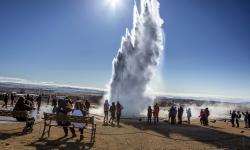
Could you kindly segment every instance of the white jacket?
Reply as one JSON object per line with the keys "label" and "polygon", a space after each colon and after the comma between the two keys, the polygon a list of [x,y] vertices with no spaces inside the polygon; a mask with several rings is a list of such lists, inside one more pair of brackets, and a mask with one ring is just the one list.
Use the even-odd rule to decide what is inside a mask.
{"label": "white jacket", "polygon": [[[73,110],[70,115],[75,116],[83,116],[83,114],[81,110]],[[77,128],[84,128],[85,126],[85,124],[83,123],[72,123],[73,126]]]}

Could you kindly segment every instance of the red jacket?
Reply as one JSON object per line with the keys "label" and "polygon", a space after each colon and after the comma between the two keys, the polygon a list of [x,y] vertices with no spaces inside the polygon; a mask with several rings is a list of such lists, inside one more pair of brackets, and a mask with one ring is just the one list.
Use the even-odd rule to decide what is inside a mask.
{"label": "red jacket", "polygon": [[160,111],[159,106],[154,106],[154,116],[158,116],[159,112]]}
{"label": "red jacket", "polygon": [[200,119],[205,119],[205,112],[200,112]]}

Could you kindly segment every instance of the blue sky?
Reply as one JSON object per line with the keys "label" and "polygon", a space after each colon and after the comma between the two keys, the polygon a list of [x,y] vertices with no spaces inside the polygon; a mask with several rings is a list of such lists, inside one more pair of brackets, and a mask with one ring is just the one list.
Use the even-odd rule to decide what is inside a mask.
{"label": "blue sky", "polygon": [[[0,76],[5,77],[21,78],[29,80],[40,81],[45,81],[82,86],[104,88],[110,78],[112,70],[112,60],[116,54],[126,27],[131,28],[132,24],[132,18],[133,0],[120,0],[121,2],[115,9],[105,3],[105,0],[6,0],[0,0],[0,52],[1,56],[0,61]],[[182,93],[216,95],[220,95],[230,97],[237,97],[250,98],[250,2],[245,0],[160,0],[161,6],[161,15],[165,22],[163,27],[165,34],[165,51],[162,64],[161,73],[162,78],[161,85],[154,90],[170,93]]]}

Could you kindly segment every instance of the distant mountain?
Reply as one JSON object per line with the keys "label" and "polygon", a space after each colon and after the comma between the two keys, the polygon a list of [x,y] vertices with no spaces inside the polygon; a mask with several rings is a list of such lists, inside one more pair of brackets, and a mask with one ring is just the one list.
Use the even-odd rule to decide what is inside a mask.
{"label": "distant mountain", "polygon": [[47,84],[40,84],[24,83],[6,82],[1,82],[0,80],[0,89],[17,89],[32,90],[41,91],[45,91],[53,93],[64,93],[79,94],[83,94],[100,95],[104,95],[105,92],[106,91],[93,88],[89,88],[77,87],[63,85]]}
{"label": "distant mountain", "polygon": [[240,104],[238,103],[245,104],[250,104],[250,100],[246,99],[239,98],[235,98],[217,97],[208,97],[190,96],[180,96],[169,95],[165,96],[156,96],[156,99],[160,101],[169,101],[191,103],[201,103],[214,104],[218,103],[231,104]]}
{"label": "distant mountain", "polygon": [[[64,85],[58,84],[51,82],[36,82],[18,78],[2,77],[0,75],[0,92],[13,91],[17,91],[18,93],[21,89],[25,89],[24,90],[32,93],[32,92],[36,93],[41,92],[55,93],[70,94],[85,95],[83,94],[92,95],[99,95],[103,96],[106,92],[105,90],[95,88],[87,87],[83,87],[68,85]],[[149,95],[156,97],[156,99],[161,100],[172,100],[181,101],[185,100],[191,102],[194,100],[199,101],[209,101],[210,103],[217,102],[224,102],[235,103],[250,104],[250,99],[238,98],[233,98],[214,96],[199,96],[194,94],[194,96],[186,95],[169,94],[165,93],[152,93]]]}

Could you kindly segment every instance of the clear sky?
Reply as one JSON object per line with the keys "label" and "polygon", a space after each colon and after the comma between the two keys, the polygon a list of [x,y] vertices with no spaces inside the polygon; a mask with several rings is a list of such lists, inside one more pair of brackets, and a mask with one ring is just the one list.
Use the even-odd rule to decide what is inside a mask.
{"label": "clear sky", "polygon": [[[20,78],[37,81],[45,81],[82,86],[104,88],[110,78],[112,70],[112,60],[116,54],[126,27],[131,28],[132,24],[132,18],[133,0],[120,0],[116,7],[108,4],[105,0],[0,0],[0,76],[5,77],[9,77]],[[161,15],[165,22],[164,26],[165,38],[165,50],[161,70],[162,81],[156,91],[171,93],[195,93],[213,95],[221,95],[231,97],[239,97],[250,98],[250,0],[160,0],[161,6]]]}

